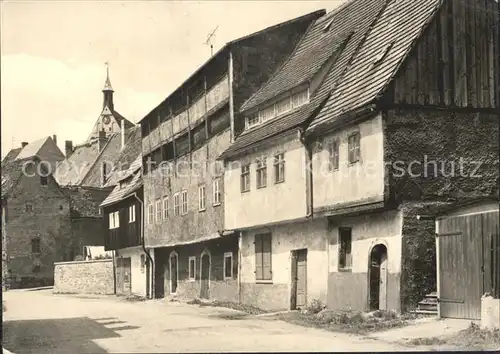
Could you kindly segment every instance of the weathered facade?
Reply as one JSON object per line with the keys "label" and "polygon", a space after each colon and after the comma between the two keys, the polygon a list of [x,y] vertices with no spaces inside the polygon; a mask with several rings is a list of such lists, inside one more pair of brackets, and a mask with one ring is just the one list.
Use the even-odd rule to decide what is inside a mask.
{"label": "weathered facade", "polygon": [[195,73],[178,89],[141,121],[145,173],[144,180],[144,192],[147,211],[145,227],[145,241],[147,246],[155,249],[155,291],[157,298],[169,294],[182,296],[224,299],[238,299],[237,273],[238,243],[237,233],[224,224],[225,198],[224,165],[216,160],[242,130],[241,119],[237,118],[241,104],[266,81],[293,49],[296,43],[312,21],[324,12],[318,11],[228,43]]}
{"label": "weathered facade", "polygon": [[6,274],[10,288],[27,287],[32,286],[53,284],[54,262],[68,260],[71,255],[71,229],[69,200],[50,173],[51,166],[64,158],[51,137],[28,144],[23,144],[23,148],[11,150],[2,162],[2,216],[3,228],[2,236],[7,240],[3,246],[7,263]]}

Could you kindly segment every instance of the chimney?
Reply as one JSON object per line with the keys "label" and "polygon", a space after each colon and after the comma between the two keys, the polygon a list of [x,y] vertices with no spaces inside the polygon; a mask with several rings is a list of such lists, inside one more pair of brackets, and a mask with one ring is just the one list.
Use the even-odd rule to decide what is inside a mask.
{"label": "chimney", "polygon": [[22,148],[23,148],[28,145],[28,142],[22,142],[21,144]]}
{"label": "chimney", "polygon": [[107,141],[106,133],[104,130],[100,130],[102,131],[99,131],[98,140],[98,150],[100,153],[103,149]]}
{"label": "chimney", "polygon": [[55,135],[53,135],[52,138],[55,144],[57,145],[57,136]]}
{"label": "chimney", "polygon": [[73,144],[71,140],[66,140],[65,143],[65,150],[66,158],[68,158],[73,152]]}
{"label": "chimney", "polygon": [[122,119],[121,124],[121,149],[123,149],[125,145],[125,121],[126,120]]}

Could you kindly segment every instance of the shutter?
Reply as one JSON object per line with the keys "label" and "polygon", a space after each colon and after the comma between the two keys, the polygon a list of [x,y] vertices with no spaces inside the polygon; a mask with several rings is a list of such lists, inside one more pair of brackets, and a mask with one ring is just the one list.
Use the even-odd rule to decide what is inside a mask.
{"label": "shutter", "polygon": [[255,243],[254,241],[255,247],[255,272],[256,278],[257,280],[261,280],[263,279],[263,275],[262,254],[262,235],[256,233],[255,238]]}
{"label": "shutter", "polygon": [[263,279],[266,280],[271,280],[272,278],[271,265],[271,254],[272,256],[271,249],[271,234],[267,234],[262,236],[262,265]]}

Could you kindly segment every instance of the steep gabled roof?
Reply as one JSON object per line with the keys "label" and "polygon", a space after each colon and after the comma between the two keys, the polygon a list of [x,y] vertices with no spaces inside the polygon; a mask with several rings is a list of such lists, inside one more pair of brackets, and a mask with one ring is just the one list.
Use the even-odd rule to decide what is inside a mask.
{"label": "steep gabled roof", "polygon": [[129,168],[123,173],[121,178],[119,182],[113,190],[108,196],[101,204],[101,207],[107,206],[113,204],[122,200],[126,198],[139,189],[142,185],[142,176],[141,172],[142,162],[142,156],[143,155],[139,154]]}
{"label": "steep gabled roof", "polygon": [[73,153],[57,166],[55,177],[60,185],[79,185],[85,177],[99,155],[98,139],[76,146]]}
{"label": "steep gabled roof", "polygon": [[2,161],[1,166],[1,186],[2,198],[7,197],[17,183],[22,174],[22,164],[18,161],[16,159],[20,152],[21,152],[22,148],[17,148],[9,151]]}
{"label": "steep gabled roof", "polygon": [[[312,79],[323,67],[327,70],[323,81],[312,95],[308,104],[256,127],[245,131],[238,136],[235,141],[219,158],[223,159],[241,153],[255,144],[267,139],[303,125],[318,113],[328,96],[333,83],[337,80],[345,70],[349,63],[349,59],[355,51],[384,7],[386,0],[355,0],[347,3],[315,21],[299,42],[295,50],[285,63],[265,85],[244,104],[245,109],[249,109],[267,101],[294,87]],[[310,65],[310,68],[302,68],[301,65]],[[294,78],[297,71],[299,79]]]}
{"label": "steep gabled roof", "polygon": [[[334,121],[339,116],[362,107],[376,100],[388,85],[426,26],[433,18],[442,4],[442,0],[393,0],[388,2],[385,8],[359,47],[353,54],[346,71],[336,79],[329,82],[332,93],[321,112],[317,116],[308,129],[308,133],[321,130],[323,123]],[[369,0],[355,0],[355,2],[368,4]]]}
{"label": "steep gabled roof", "polygon": [[81,186],[96,187],[101,187],[101,172],[102,174],[101,166],[103,162],[107,163],[109,167],[109,171],[111,171],[116,162],[120,153],[121,147],[121,134],[112,134],[109,138],[106,144],[95,160],[93,162],[86,175],[81,181]]}
{"label": "steep gabled roof", "polygon": [[[60,161],[64,159],[64,156],[51,137],[46,137],[28,144],[21,150],[17,157],[18,160],[22,160],[31,158],[38,157],[42,159],[50,157],[51,160]],[[44,152],[48,152],[49,149],[49,156],[42,156]]]}
{"label": "steep gabled roof", "polygon": [[113,170],[111,172],[109,179],[106,184],[106,186],[115,186],[121,178],[122,172],[126,171],[133,163],[137,156],[141,154],[142,147],[141,132],[140,126],[136,126],[130,129],[130,136],[127,141],[117,160]]}

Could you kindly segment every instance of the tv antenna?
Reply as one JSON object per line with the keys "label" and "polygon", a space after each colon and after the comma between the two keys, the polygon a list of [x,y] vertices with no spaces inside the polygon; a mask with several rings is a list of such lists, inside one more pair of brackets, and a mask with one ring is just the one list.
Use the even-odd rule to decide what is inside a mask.
{"label": "tv antenna", "polygon": [[203,44],[208,45],[210,45],[211,53],[211,57],[213,54],[213,43],[212,41],[215,36],[215,32],[217,31],[218,27],[218,25],[207,37],[207,39],[205,43]]}

